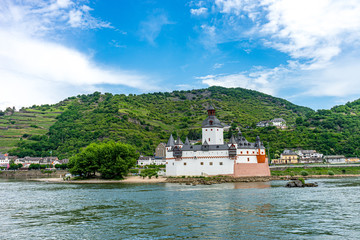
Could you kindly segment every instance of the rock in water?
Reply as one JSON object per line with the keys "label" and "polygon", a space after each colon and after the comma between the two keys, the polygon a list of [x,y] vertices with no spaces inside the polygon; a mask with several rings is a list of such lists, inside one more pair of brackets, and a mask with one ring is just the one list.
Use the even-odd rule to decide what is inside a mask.
{"label": "rock in water", "polygon": [[289,182],[284,186],[287,187],[291,187],[289,188],[296,187],[316,187],[319,185],[315,182],[316,183],[303,183],[302,181],[298,180],[294,180]]}
{"label": "rock in water", "polygon": [[287,187],[305,187],[305,185],[299,180],[294,180],[289,182],[284,186]]}

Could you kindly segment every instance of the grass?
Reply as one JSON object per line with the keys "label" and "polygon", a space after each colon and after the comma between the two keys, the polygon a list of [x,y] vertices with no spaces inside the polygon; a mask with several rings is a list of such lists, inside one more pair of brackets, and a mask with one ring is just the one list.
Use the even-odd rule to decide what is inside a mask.
{"label": "grass", "polygon": [[[51,126],[57,121],[55,118],[61,114],[59,113],[64,111],[64,109],[60,110],[52,107],[52,109],[44,111],[33,109],[26,109],[27,113],[20,112],[16,112],[12,115],[8,116],[0,116],[0,127],[8,127],[8,130],[0,129],[0,136],[6,136],[4,137],[0,137],[0,152],[4,153],[16,146],[20,139],[24,134],[33,135],[41,135],[46,134]],[[38,128],[30,127],[32,126],[37,126]]]}
{"label": "grass", "polygon": [[306,172],[310,175],[330,175],[329,172],[331,172],[331,175],[335,175],[358,174],[360,175],[360,166],[358,167],[330,167],[332,168],[327,167],[323,167],[305,168],[297,167],[299,168],[287,168],[287,169],[283,171],[277,170],[271,170],[271,175],[274,176],[289,176],[287,175],[293,176],[297,176],[302,175],[302,172]]}

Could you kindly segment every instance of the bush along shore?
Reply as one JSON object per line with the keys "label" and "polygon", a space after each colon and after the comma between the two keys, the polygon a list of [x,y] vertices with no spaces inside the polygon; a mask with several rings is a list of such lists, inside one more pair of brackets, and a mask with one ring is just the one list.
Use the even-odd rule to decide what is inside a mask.
{"label": "bush along shore", "polygon": [[302,177],[311,176],[311,177],[318,176],[319,178],[323,177],[336,176],[350,176],[359,175],[360,177],[360,166],[358,167],[347,167],[343,166],[345,167],[321,167],[305,168],[307,167],[301,168],[285,168],[282,170],[271,170],[271,175],[274,176],[304,176]]}

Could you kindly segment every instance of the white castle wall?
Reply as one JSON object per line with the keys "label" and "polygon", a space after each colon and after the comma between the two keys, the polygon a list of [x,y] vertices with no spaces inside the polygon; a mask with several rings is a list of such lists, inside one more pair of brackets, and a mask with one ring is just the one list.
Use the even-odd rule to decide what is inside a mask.
{"label": "white castle wall", "polygon": [[[234,163],[257,163],[257,154],[265,155],[265,149],[237,149],[237,159],[233,160],[228,157],[228,150],[204,151],[182,151],[182,158],[175,160],[173,156],[173,152],[166,151],[166,176],[190,176],[219,175],[223,175],[234,174]],[[171,148],[167,148],[168,150]]]}
{"label": "white castle wall", "polygon": [[204,141],[206,140],[209,145],[213,145],[220,144],[218,145],[224,144],[223,135],[223,130],[222,128],[214,127],[212,128],[202,128],[202,143],[206,142]]}

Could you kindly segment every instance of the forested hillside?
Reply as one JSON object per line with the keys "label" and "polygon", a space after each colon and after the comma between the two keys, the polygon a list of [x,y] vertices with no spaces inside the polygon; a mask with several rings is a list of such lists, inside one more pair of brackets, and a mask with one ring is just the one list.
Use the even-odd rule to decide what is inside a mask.
{"label": "forested hillside", "polygon": [[[328,110],[320,110],[316,112],[308,108],[297,106],[285,100],[258,92],[239,88],[230,89],[219,87],[211,87],[206,89],[186,91],[176,91],[169,93],[156,93],[137,95],[118,95],[94,93],[89,95],[83,95],[69,98],[56,105],[34,106],[26,111],[44,112],[43,116],[62,109],[62,113],[57,115],[56,120],[46,134],[25,133],[17,144],[18,148],[10,150],[10,154],[21,156],[45,156],[51,153],[62,158],[71,156],[82,148],[93,142],[110,140],[120,141],[134,145],[142,154],[152,155],[159,142],[166,142],[170,134],[179,135],[184,139],[187,135],[191,139],[198,139],[201,135],[200,129],[202,120],[206,119],[206,109],[211,102],[215,107],[217,116],[222,122],[231,126],[231,131],[225,137],[235,132],[235,127],[239,127],[252,142],[258,134],[264,141],[266,146],[269,142],[271,155],[276,157],[284,148],[294,148],[315,149],[326,154],[345,154],[349,156],[360,155],[358,147],[360,143],[359,132],[359,105],[354,102]],[[280,117],[284,118],[290,127],[286,130],[278,130],[273,127],[261,128],[256,128],[255,123],[262,120],[268,120]]]}

